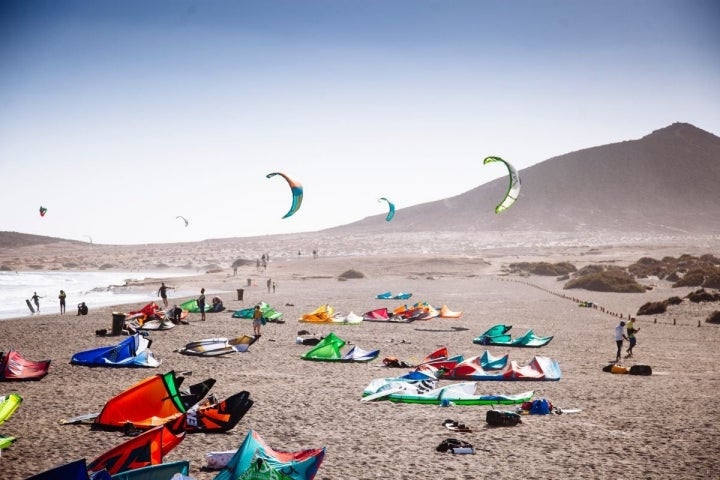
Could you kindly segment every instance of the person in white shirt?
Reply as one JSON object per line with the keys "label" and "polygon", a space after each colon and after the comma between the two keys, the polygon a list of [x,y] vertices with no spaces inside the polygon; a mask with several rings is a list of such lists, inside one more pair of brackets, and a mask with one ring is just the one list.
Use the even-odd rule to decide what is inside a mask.
{"label": "person in white shirt", "polygon": [[621,358],[621,353],[624,340],[628,340],[628,338],[625,334],[625,321],[620,321],[619,325],[615,327],[615,337],[617,348],[616,358],[616,362],[619,362]]}

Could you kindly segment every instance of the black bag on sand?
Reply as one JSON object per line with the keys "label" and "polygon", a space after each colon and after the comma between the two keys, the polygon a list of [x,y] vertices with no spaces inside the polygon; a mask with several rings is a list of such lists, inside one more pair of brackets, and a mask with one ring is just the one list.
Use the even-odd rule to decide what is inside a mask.
{"label": "black bag on sand", "polygon": [[493,410],[488,410],[486,416],[486,421],[489,425],[494,426],[514,426],[522,422],[521,417],[519,414],[512,412],[505,412]]}
{"label": "black bag on sand", "polygon": [[455,454],[474,454],[475,452],[474,447],[468,442],[462,440],[451,438],[449,438],[442,441],[435,449],[439,452],[449,452]]}
{"label": "black bag on sand", "polygon": [[652,375],[652,369],[650,366],[646,365],[634,365],[630,367],[629,374],[632,375],[645,375],[647,376]]}

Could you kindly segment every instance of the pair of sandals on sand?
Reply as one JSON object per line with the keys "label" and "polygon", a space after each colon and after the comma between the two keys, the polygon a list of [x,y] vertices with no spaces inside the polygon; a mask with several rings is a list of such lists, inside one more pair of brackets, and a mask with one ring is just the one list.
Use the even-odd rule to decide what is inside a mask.
{"label": "pair of sandals on sand", "polygon": [[470,428],[464,424],[450,419],[445,419],[442,424],[448,429],[452,431],[467,433],[473,432]]}

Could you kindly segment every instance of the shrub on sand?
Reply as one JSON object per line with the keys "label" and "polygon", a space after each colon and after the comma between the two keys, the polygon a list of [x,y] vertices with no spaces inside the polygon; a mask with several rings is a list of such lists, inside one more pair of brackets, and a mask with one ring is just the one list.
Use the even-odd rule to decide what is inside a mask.
{"label": "shrub on sand", "polygon": [[647,302],[646,304],[642,305],[639,309],[637,313],[638,316],[645,315],[651,315],[665,313],[667,309],[667,302]]}
{"label": "shrub on sand", "polygon": [[361,272],[351,269],[346,271],[339,275],[338,279],[342,281],[342,280],[355,279],[365,278],[365,275]]}
{"label": "shrub on sand", "polygon": [[700,289],[690,293],[686,296],[692,303],[713,302],[720,301],[720,293],[710,293],[703,289]]}
{"label": "shrub on sand", "polygon": [[517,263],[511,263],[509,266],[510,272],[523,274],[524,273],[545,276],[556,276],[567,275],[570,273],[577,271],[575,266],[568,262],[551,263],[547,262],[519,262]]}
{"label": "shrub on sand", "polygon": [[645,292],[645,288],[637,282],[630,275],[619,269],[613,269],[589,274],[570,280],[564,285],[564,289],[572,289],[579,288],[592,291],[605,292],[632,293],[640,293]]}

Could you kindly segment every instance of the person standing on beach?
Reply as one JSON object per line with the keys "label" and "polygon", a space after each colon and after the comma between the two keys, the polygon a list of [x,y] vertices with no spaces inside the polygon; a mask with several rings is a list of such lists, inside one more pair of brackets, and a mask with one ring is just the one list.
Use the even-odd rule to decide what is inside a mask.
{"label": "person standing on beach", "polygon": [[615,337],[617,348],[616,358],[616,362],[619,362],[621,358],[621,354],[623,343],[623,341],[629,339],[625,334],[625,321],[621,321],[615,328]]}
{"label": "person standing on beach", "polygon": [[44,297],[42,297],[38,296],[37,292],[34,292],[33,296],[30,298],[32,299],[34,304],[35,304],[36,310],[39,315],[40,311],[39,299]]}
{"label": "person standing on beach", "polygon": [[66,295],[64,291],[65,290],[60,290],[58,298],[59,298],[60,306],[60,314],[64,314],[66,309]]}
{"label": "person standing on beach", "polygon": [[266,283],[267,289],[269,294],[271,291],[272,281],[269,277]]}
{"label": "person standing on beach", "polygon": [[201,315],[201,319],[202,321],[206,321],[205,303],[205,289],[201,287],[201,293],[199,297],[197,298],[197,302]]}
{"label": "person standing on beach", "polygon": [[629,346],[627,352],[626,358],[632,357],[634,347],[637,343],[637,339],[635,335],[639,330],[639,328],[635,328],[635,318],[631,317],[626,327],[627,333],[627,337],[629,341]]}
{"label": "person standing on beach", "polygon": [[174,287],[169,287],[164,284],[164,282],[162,282],[161,286],[158,291],[158,296],[160,296],[163,302],[164,306],[164,307],[168,308],[168,304],[167,289],[174,289]]}
{"label": "person standing on beach", "polygon": [[260,332],[263,319],[263,315],[261,310],[260,305],[256,305],[253,312],[253,328],[254,336],[258,337],[262,336]]}

